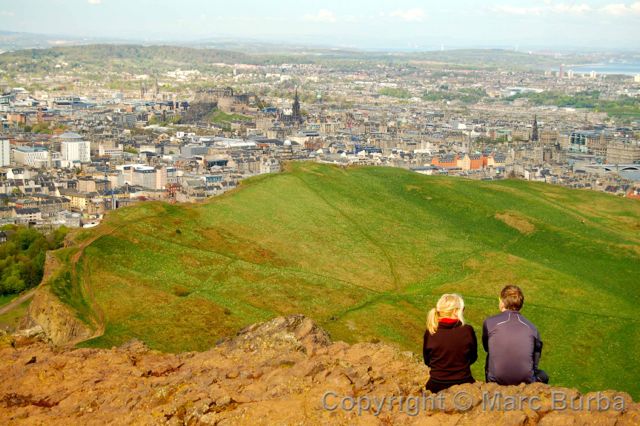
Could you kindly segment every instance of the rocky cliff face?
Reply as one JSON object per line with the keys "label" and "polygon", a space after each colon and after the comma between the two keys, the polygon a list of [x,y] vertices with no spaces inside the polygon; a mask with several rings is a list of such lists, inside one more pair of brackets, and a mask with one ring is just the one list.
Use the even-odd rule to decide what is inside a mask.
{"label": "rocky cliff face", "polygon": [[37,290],[29,307],[28,313],[22,324],[23,329],[39,326],[43,329],[52,343],[56,345],[62,345],[73,344],[87,339],[93,336],[94,333],[89,326],[77,318],[77,314],[68,306],[61,302],[56,296],[51,293],[51,289],[48,283],[49,279],[54,275],[61,266],[51,252],[47,252],[44,275],[41,284]]}
{"label": "rocky cliff face", "polygon": [[[587,424],[640,425],[640,404],[634,403],[628,395],[614,392],[584,395],[570,389],[553,388],[542,384],[508,387],[479,383],[454,387],[438,395],[423,395],[421,390],[429,371],[412,353],[400,352],[389,345],[365,343],[351,345],[331,341],[327,333],[304,316],[288,316],[246,328],[209,351],[200,353],[164,354],[152,351],[135,341],[114,350],[87,349],[65,350],[55,348],[27,334],[0,339],[0,415],[4,423],[15,424],[249,424],[465,424],[552,425]],[[556,404],[557,394],[573,405],[564,410]],[[610,409],[599,411],[604,400],[610,401]]]}
{"label": "rocky cliff face", "polygon": [[57,346],[64,345],[68,345],[91,338],[93,334],[92,330],[84,323],[78,319],[75,312],[52,294],[46,285],[37,289],[29,308],[28,312],[21,328],[26,329],[36,326],[40,326],[45,332],[51,342]]}

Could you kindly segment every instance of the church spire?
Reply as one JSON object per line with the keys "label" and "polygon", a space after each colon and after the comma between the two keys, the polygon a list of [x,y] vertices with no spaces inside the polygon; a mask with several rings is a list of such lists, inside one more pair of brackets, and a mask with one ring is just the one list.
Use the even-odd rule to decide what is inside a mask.
{"label": "church spire", "polygon": [[294,100],[292,108],[292,119],[295,121],[301,122],[302,121],[300,104],[297,87],[296,90]]}
{"label": "church spire", "polygon": [[535,115],[534,118],[532,129],[531,140],[532,142],[536,142],[539,141],[539,132],[538,128],[537,115]]}

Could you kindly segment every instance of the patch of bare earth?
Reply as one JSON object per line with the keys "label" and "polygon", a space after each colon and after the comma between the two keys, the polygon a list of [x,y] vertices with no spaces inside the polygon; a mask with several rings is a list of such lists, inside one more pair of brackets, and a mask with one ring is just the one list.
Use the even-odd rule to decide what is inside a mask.
{"label": "patch of bare earth", "polygon": [[505,212],[503,213],[497,213],[494,217],[514,229],[525,235],[529,235],[533,233],[536,229],[534,225],[528,219],[521,215],[517,213],[511,212]]}

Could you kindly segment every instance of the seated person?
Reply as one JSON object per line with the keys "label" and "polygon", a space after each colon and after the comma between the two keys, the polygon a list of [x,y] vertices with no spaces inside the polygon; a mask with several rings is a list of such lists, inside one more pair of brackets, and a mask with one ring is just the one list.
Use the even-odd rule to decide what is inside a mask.
{"label": "seated person", "polygon": [[430,367],[430,376],[425,386],[426,390],[436,393],[457,384],[475,382],[469,367],[477,360],[477,342],[474,330],[470,325],[465,325],[463,316],[464,302],[458,294],[444,294],[437,303],[436,307],[429,311],[427,321],[427,329],[424,335],[423,354],[425,364]]}
{"label": "seated person", "polygon": [[549,378],[545,372],[537,368],[539,362],[543,345],[537,328],[519,312],[525,300],[521,289],[514,285],[508,285],[502,289],[499,300],[500,314],[487,318],[484,322],[482,340],[483,347],[487,354],[485,370],[486,382],[493,382],[503,385],[517,385],[521,383],[528,383],[539,382],[548,383]]}

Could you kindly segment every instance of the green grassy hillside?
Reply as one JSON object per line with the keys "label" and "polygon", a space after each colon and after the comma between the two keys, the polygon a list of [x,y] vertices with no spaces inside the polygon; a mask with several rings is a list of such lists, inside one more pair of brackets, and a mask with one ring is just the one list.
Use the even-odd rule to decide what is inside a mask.
{"label": "green grassy hillside", "polygon": [[[479,334],[484,317],[497,313],[497,294],[505,283],[516,283],[524,288],[526,301],[523,313],[539,326],[545,345],[541,367],[548,371],[554,384],[590,389],[616,388],[640,397],[640,366],[634,361],[640,349],[638,309],[640,298],[640,202],[602,194],[522,181],[483,182],[443,177],[429,177],[398,169],[369,167],[344,169],[311,163],[293,163],[287,172],[250,179],[237,190],[203,204],[185,205],[146,203],[113,212],[101,226],[75,234],[77,246],[57,251],[65,266],[49,283],[62,300],[76,308],[81,318],[104,326],[104,334],[84,345],[110,347],[137,336],[154,348],[167,351],[202,350],[245,325],[283,314],[303,313],[317,320],[336,339],[350,342],[383,340],[419,353],[427,311],[443,292],[460,292],[467,302],[466,317]],[[473,373],[483,380],[483,351]]]}

